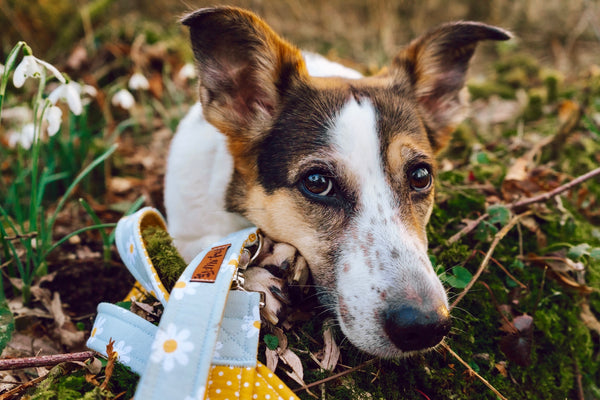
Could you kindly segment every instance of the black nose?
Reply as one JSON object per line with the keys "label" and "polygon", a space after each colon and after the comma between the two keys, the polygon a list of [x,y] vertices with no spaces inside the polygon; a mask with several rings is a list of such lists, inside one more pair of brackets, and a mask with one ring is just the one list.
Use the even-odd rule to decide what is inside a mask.
{"label": "black nose", "polygon": [[409,306],[404,306],[399,308],[390,308],[385,313],[385,319],[384,330],[395,345],[402,351],[411,351],[422,350],[434,346],[439,343],[450,330],[451,324],[448,309],[444,306],[425,312]]}

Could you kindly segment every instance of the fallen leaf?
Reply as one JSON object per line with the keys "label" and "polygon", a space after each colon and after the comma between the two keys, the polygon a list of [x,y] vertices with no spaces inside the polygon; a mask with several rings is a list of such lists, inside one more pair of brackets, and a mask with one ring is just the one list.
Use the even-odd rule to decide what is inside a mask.
{"label": "fallen leaf", "polygon": [[592,311],[590,307],[588,302],[586,302],[581,305],[581,312],[580,317],[585,325],[591,330],[595,331],[600,336],[600,322]]}
{"label": "fallen leaf", "polygon": [[324,344],[324,348],[322,352],[322,357],[318,360],[318,364],[321,368],[329,371],[334,370],[338,362],[340,355],[340,351],[334,339],[333,334],[332,328],[329,326],[323,333]]}
{"label": "fallen leaf", "polygon": [[500,340],[500,347],[503,353],[512,361],[521,366],[527,366],[531,364],[531,350],[533,339],[533,317],[526,314],[514,318],[510,327],[505,323],[501,329],[510,332]]}
{"label": "fallen leaf", "polygon": [[585,267],[583,263],[574,261],[566,257],[563,252],[559,253],[554,253],[544,256],[539,256],[534,254],[530,254],[523,260],[532,262],[536,265],[540,266],[544,268],[549,267],[549,276],[555,279],[564,286],[574,289],[583,294],[589,294],[594,290],[586,284],[585,277]]}
{"label": "fallen leaf", "polygon": [[303,380],[303,368],[302,363],[299,357],[293,352],[289,348],[279,354],[280,359],[287,365],[291,368],[291,371],[285,371],[287,375],[302,386],[307,386]]}
{"label": "fallen leaf", "polygon": [[266,348],[265,353],[266,363],[267,369],[268,367],[271,371],[275,371],[279,361],[279,356],[277,351]]}

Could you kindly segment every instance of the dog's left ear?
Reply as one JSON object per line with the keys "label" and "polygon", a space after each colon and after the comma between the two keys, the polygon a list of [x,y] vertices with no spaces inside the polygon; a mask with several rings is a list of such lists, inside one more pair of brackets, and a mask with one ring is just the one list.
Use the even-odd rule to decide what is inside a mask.
{"label": "dog's left ear", "polygon": [[445,24],[412,41],[393,61],[390,72],[397,75],[398,79],[406,79],[406,72],[409,75],[433,149],[437,152],[446,145],[452,132],[466,115],[466,100],[460,93],[464,85],[469,62],[479,41],[484,40],[509,40],[512,34],[500,28],[476,22],[455,22]]}
{"label": "dog's left ear", "polygon": [[205,118],[230,138],[230,143],[238,144],[242,147],[253,139],[255,135],[265,131],[270,124],[280,102],[280,95],[298,79],[307,74],[305,64],[300,51],[282,39],[263,21],[251,12],[236,7],[217,7],[198,10],[184,17],[181,22],[190,28],[191,40],[200,80],[200,97]]}

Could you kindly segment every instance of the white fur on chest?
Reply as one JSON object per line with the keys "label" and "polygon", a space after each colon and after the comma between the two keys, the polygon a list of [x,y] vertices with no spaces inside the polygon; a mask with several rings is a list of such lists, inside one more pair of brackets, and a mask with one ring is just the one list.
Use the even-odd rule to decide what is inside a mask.
{"label": "white fur on chest", "polygon": [[[233,160],[227,149],[225,137],[203,118],[201,104],[197,103],[190,110],[180,124],[171,144],[165,177],[165,189],[164,198],[169,230],[176,246],[187,263],[198,253],[222,237],[251,225],[249,221],[239,215],[225,211],[225,195],[233,170]],[[361,73],[328,60],[318,54],[303,53],[311,76],[338,76],[354,79],[361,78]]]}
{"label": "white fur on chest", "polygon": [[171,144],[165,178],[165,203],[170,234],[173,238],[176,246],[187,263],[202,250],[224,236],[251,225],[246,219],[238,215],[225,211],[225,194],[233,169],[233,160],[227,149],[225,137],[206,121],[202,115],[202,107],[198,102],[190,110],[187,115],[181,122]]}

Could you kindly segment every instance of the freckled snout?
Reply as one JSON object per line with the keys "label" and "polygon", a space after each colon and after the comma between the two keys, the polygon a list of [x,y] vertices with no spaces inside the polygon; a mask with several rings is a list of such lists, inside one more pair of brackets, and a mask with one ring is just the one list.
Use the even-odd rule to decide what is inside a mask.
{"label": "freckled snout", "polygon": [[451,326],[451,321],[447,307],[442,305],[434,309],[427,310],[423,310],[413,306],[403,305],[399,307],[394,307],[390,306],[384,313],[384,331],[397,348],[405,352],[423,350],[437,345],[448,333]]}

